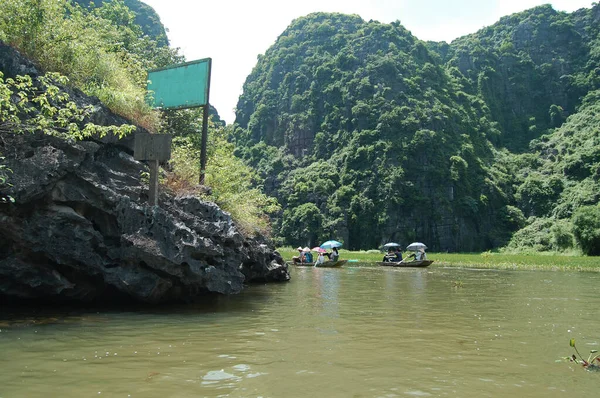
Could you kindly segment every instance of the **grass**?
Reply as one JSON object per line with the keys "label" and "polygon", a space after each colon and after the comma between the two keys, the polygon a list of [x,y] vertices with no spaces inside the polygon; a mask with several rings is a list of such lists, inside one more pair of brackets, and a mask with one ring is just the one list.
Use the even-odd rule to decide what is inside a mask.
{"label": "grass", "polygon": [[[473,253],[441,253],[427,252],[427,258],[435,261],[429,268],[442,266],[449,267],[481,268],[502,269],[535,270],[570,271],[589,271],[600,272],[600,257],[592,257],[576,255],[566,255],[555,253],[497,253],[493,252]],[[351,251],[340,249],[340,259],[356,259],[360,263],[372,263],[381,261],[384,253],[378,250],[360,251]],[[294,248],[286,247],[277,249],[285,260],[289,260],[298,253]]]}
{"label": "grass", "polygon": [[579,271],[593,271],[600,272],[600,257],[577,256],[571,255],[563,255],[555,253],[528,253],[512,254],[484,252],[482,253],[436,253],[428,254],[429,258],[435,260],[438,265],[481,268],[510,269],[537,270],[556,270]]}

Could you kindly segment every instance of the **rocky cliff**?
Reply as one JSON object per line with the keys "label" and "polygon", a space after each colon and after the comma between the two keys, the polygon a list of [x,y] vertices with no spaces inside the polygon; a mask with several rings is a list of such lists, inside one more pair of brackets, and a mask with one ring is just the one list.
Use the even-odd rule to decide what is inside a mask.
{"label": "rocky cliff", "polygon": [[[240,292],[247,282],[288,281],[289,275],[281,258],[267,239],[243,237],[230,216],[216,205],[191,196],[174,196],[162,190],[158,207],[146,205],[148,188],[142,177],[148,166],[133,159],[131,138],[120,141],[115,139],[71,141],[41,134],[0,133],[0,152],[8,169],[10,186],[3,186],[0,194],[15,201],[0,204],[0,300],[28,300],[92,302],[92,303],[193,301],[207,294],[230,294]],[[0,42],[0,69],[6,77],[26,73],[37,77],[36,67]],[[73,92],[72,97],[81,105],[94,104],[93,122],[127,123],[112,114],[95,99],[86,97],[81,92]]]}

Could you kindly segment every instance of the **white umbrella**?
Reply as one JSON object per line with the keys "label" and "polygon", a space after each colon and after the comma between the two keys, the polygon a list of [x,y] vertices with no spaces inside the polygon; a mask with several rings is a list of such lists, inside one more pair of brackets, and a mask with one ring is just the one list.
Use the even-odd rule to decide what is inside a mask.
{"label": "white umbrella", "polygon": [[422,249],[427,249],[427,246],[424,244],[420,242],[414,242],[407,246],[406,250],[410,251],[414,251]]}

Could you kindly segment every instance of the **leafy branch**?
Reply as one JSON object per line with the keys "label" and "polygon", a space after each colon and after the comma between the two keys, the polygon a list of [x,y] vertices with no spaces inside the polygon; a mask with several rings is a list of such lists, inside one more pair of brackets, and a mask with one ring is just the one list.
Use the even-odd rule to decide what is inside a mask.
{"label": "leafy branch", "polygon": [[111,133],[121,138],[135,130],[135,126],[126,124],[118,126],[102,126],[84,121],[92,114],[93,106],[78,107],[76,103],[70,99],[70,95],[58,86],[68,84],[68,78],[57,73],[49,73],[34,80],[28,75],[4,79],[0,71],[0,133],[24,133],[43,132],[44,134],[79,140],[95,136],[101,138]]}

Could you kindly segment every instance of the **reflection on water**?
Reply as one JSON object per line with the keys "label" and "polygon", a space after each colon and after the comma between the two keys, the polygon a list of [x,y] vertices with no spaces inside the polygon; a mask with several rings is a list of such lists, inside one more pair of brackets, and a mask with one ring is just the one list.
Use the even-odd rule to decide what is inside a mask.
{"label": "reflection on water", "polygon": [[0,397],[87,397],[91,396],[130,397],[290,397],[316,396],[333,397],[554,397],[591,395],[597,391],[600,375],[560,359],[572,354],[568,339],[576,337],[579,350],[585,355],[600,344],[597,320],[599,273],[584,273],[474,270],[436,268],[416,269],[355,265],[339,269],[293,267],[291,283],[252,286],[238,296],[213,298],[197,305],[89,312],[60,310],[26,314],[5,308],[0,313]]}

